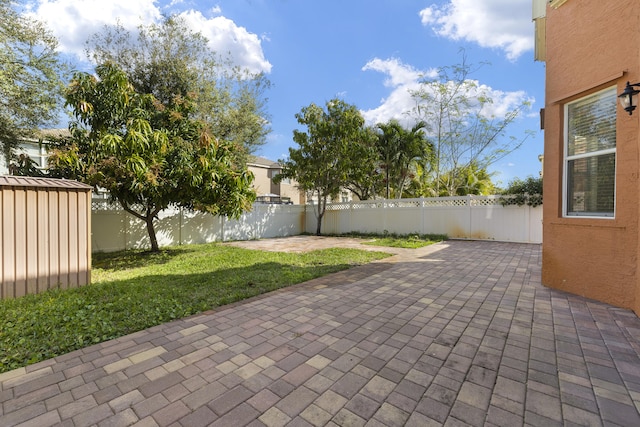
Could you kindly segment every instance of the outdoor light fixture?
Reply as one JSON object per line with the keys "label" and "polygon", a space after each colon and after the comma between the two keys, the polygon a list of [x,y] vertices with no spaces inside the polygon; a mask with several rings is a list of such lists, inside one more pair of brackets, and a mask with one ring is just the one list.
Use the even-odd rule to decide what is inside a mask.
{"label": "outdoor light fixture", "polygon": [[627,81],[624,91],[618,96],[620,104],[624,109],[626,111],[631,115],[637,106],[637,96],[640,90],[633,88],[636,86],[640,86],[640,83],[631,84]]}

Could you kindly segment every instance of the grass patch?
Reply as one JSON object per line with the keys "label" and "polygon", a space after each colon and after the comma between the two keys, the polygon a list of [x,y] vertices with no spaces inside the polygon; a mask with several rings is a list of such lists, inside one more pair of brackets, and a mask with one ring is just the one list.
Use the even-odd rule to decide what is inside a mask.
{"label": "grass patch", "polygon": [[387,233],[383,235],[354,233],[350,233],[342,236],[369,239],[369,241],[362,243],[367,245],[414,249],[426,246],[446,240],[448,239],[447,235],[439,234],[419,234],[401,235],[391,234]]}
{"label": "grass patch", "polygon": [[55,290],[11,300],[0,301],[0,373],[21,367],[97,343],[243,299],[386,257],[388,254],[341,248],[321,250],[301,254],[257,251],[216,244],[205,244],[170,248],[154,254],[132,251],[93,255],[92,284],[79,288],[64,290]]}

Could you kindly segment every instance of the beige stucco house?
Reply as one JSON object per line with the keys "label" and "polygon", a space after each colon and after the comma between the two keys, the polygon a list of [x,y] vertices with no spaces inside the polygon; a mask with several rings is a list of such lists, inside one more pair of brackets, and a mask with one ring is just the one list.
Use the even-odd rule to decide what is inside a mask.
{"label": "beige stucco house", "polygon": [[640,108],[629,114],[617,102],[628,82],[640,82],[640,0],[534,0],[533,7],[536,35],[536,59],[546,61],[546,83],[544,117],[544,183],[542,281],[544,285],[640,312]]}
{"label": "beige stucco house", "polygon": [[262,157],[250,156],[247,164],[249,170],[255,175],[254,186],[259,202],[276,202],[289,201],[294,204],[305,204],[305,193],[298,190],[296,182],[290,179],[283,179],[280,183],[275,184],[272,179],[281,172],[282,166],[278,163]]}

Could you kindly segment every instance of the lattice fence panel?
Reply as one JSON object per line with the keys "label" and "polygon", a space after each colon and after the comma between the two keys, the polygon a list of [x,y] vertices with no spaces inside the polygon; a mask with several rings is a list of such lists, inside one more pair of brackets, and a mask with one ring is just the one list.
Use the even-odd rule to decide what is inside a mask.
{"label": "lattice fence panel", "polygon": [[474,197],[470,198],[470,202],[471,206],[493,206],[502,205],[500,196],[488,196],[484,197]]}
{"label": "lattice fence panel", "polygon": [[[326,209],[328,211],[338,211],[349,210],[350,208],[350,204],[346,203],[334,203],[332,204],[327,204]],[[314,208],[315,210],[315,205]]]}
{"label": "lattice fence panel", "polygon": [[385,204],[387,208],[416,208],[421,207],[421,201],[419,200],[388,200]]}
{"label": "lattice fence panel", "polygon": [[468,206],[468,198],[430,198],[422,200],[422,206],[427,207],[461,207]]}
{"label": "lattice fence panel", "polygon": [[122,206],[118,203],[111,202],[106,199],[92,199],[91,205],[92,211],[123,211]]}

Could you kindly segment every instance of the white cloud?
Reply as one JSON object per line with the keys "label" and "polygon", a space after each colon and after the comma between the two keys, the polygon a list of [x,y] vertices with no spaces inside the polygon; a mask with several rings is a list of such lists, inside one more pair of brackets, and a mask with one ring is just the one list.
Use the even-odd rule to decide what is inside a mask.
{"label": "white cloud", "polygon": [[[384,123],[391,119],[395,119],[406,126],[412,126],[415,122],[415,118],[410,114],[417,103],[410,93],[420,88],[420,79],[425,78],[437,78],[437,71],[433,69],[425,71],[417,70],[411,66],[403,63],[397,59],[384,60],[376,58],[367,63],[361,70],[365,71],[369,70],[381,72],[386,75],[385,84],[391,91],[388,97],[382,99],[378,107],[368,110],[362,111],[363,116],[368,124]],[[512,111],[526,101],[533,103],[534,99],[530,97],[523,91],[507,92],[492,88],[475,80],[476,93],[492,98],[493,103],[484,107],[483,114],[489,117],[494,116],[499,118],[504,116],[507,112]],[[474,97],[473,92],[469,96]]]}
{"label": "white cloud", "polygon": [[[60,50],[65,53],[75,55],[80,61],[87,60],[84,53],[85,43],[90,36],[101,31],[105,25],[112,25],[119,21],[122,26],[133,31],[139,26],[159,22],[162,18],[162,9],[156,0],[112,0],[107,2],[103,0],[36,0],[29,5],[30,15],[37,19],[46,23],[58,39]],[[222,54],[230,53],[235,64],[246,68],[253,72],[270,72],[271,64],[264,58],[260,38],[246,29],[238,26],[231,20],[222,16],[207,18],[197,11],[189,10],[181,13],[193,30],[202,32],[209,40],[211,49]],[[217,5],[210,9],[211,14],[218,14],[222,11]],[[183,3],[179,0],[173,0],[169,6]]]}
{"label": "white cloud", "polygon": [[114,0],[107,2],[100,0],[40,0],[30,8],[35,18],[46,23],[59,41],[59,48],[62,52],[74,55],[79,59],[83,60],[86,58],[84,53],[85,43],[90,36],[102,30],[105,25],[113,25],[118,19],[125,28],[133,30],[143,22],[154,22],[161,18],[161,12],[155,5],[155,0]]}
{"label": "white cloud", "polygon": [[385,74],[387,77],[384,82],[385,86],[391,88],[391,94],[386,98],[381,100],[381,105],[371,110],[362,111],[363,116],[368,124],[384,123],[391,119],[395,119],[399,121],[404,125],[411,125],[415,121],[406,113],[412,109],[415,104],[410,92],[419,88],[419,82],[422,77],[435,77],[437,71],[431,70],[426,72],[422,72],[396,58],[386,59],[374,58],[367,63],[362,69],[364,71],[376,71]]}
{"label": "white cloud", "polygon": [[432,5],[419,12],[423,25],[432,27],[438,35],[455,40],[463,40],[477,43],[483,47],[504,49],[509,60],[515,60],[524,52],[533,49],[534,44],[533,33],[533,25],[531,21],[531,0],[449,0],[444,6]]}
{"label": "white cloud", "polygon": [[209,44],[212,49],[222,54],[230,53],[236,64],[253,72],[270,72],[272,66],[265,58],[262,50],[260,38],[255,34],[248,32],[244,27],[239,27],[231,20],[222,16],[219,16],[209,19],[205,17],[198,11],[190,10],[181,14],[192,29],[200,32],[209,40]]}
{"label": "white cloud", "polygon": [[399,60],[394,58],[385,60],[375,58],[369,62],[361,69],[364,71],[371,70],[381,72],[388,75],[388,77],[383,84],[388,87],[395,87],[416,82],[421,76],[421,72],[408,65],[404,64]]}
{"label": "white cloud", "polygon": [[500,118],[505,117],[505,115],[521,106],[524,101],[531,105],[534,103],[535,99],[527,95],[523,90],[511,92],[506,92],[492,88],[486,85],[479,84],[477,81],[478,93],[485,95],[492,99],[493,103],[486,105],[481,112],[488,117],[495,117]]}

